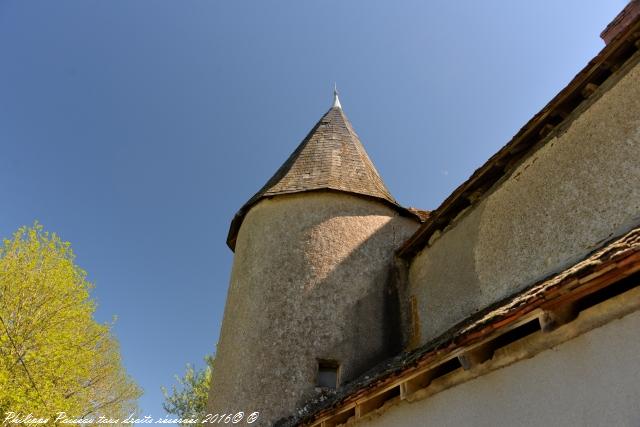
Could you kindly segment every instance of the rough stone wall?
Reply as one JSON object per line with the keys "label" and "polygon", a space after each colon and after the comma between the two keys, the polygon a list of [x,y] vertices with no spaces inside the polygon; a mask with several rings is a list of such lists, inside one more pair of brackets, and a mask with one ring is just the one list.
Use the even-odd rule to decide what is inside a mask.
{"label": "rough stone wall", "polygon": [[260,425],[267,425],[278,418],[293,414],[294,408],[316,394],[317,359],[339,360],[341,381],[347,381],[401,348],[398,297],[388,285],[394,250],[417,229],[417,222],[401,216],[384,204],[344,193],[326,192],[310,192],[262,200],[249,211],[239,232],[221,334],[214,365],[212,390],[209,401],[209,412],[218,413],[261,411]]}
{"label": "rough stone wall", "polygon": [[427,426],[474,426],[478,427],[511,426],[583,426],[640,426],[640,358],[640,341],[637,334],[640,329],[640,312],[635,312],[526,360],[519,362],[456,386],[425,399],[409,403],[405,401],[384,411],[377,417],[363,420],[355,425],[368,427]]}
{"label": "rough stone wall", "polygon": [[415,300],[418,314],[419,334],[415,343],[424,343],[473,313],[582,258],[603,242],[629,229],[640,221],[640,69],[637,56],[629,66],[619,72],[621,77],[613,76],[593,95],[589,105],[578,108],[559,131],[549,135],[549,141],[520,164],[507,179],[497,185],[485,199],[465,212],[439,237],[413,259],[409,268],[409,293]]}

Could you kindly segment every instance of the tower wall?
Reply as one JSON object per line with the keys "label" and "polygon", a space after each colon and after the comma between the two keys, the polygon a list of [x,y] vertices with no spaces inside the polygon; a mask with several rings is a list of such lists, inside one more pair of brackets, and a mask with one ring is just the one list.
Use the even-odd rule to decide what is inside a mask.
{"label": "tower wall", "polygon": [[262,200],[249,211],[239,232],[221,334],[214,364],[212,389],[209,400],[209,412],[218,413],[261,411],[260,425],[267,425],[281,417],[291,415],[296,406],[317,394],[316,381],[319,360],[338,361],[340,382],[348,381],[399,349],[401,343],[397,296],[389,286],[389,276],[393,262],[393,251],[417,229],[417,221],[401,216],[394,210],[379,202],[343,193],[321,191],[279,196]]}

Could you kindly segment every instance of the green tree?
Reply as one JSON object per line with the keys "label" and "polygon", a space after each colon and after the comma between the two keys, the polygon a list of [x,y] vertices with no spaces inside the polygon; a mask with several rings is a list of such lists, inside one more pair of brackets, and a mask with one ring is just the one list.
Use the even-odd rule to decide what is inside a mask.
{"label": "green tree", "polygon": [[207,355],[205,358],[206,366],[200,370],[196,370],[189,364],[186,365],[186,371],[183,377],[175,376],[178,386],[173,384],[171,394],[169,394],[166,388],[162,386],[162,390],[165,400],[163,404],[165,411],[182,419],[196,418],[202,420],[206,414],[206,407],[211,379],[213,356]]}
{"label": "green tree", "polygon": [[92,284],[87,281],[85,272],[74,263],[75,257],[68,242],[64,242],[55,234],[44,231],[42,226],[37,223],[32,227],[22,227],[9,239],[4,239],[0,248],[0,409],[2,413],[9,411],[54,419],[59,411],[66,412],[69,417],[94,417],[103,415],[115,418],[123,418],[137,410],[137,400],[142,391],[127,375],[122,365],[118,343],[111,333],[111,324],[99,324],[94,319],[95,303],[90,296]]}

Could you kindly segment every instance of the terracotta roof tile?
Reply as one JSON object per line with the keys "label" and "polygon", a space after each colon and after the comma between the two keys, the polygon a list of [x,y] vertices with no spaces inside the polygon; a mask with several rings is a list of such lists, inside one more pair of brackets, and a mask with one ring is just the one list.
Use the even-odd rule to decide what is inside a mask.
{"label": "terracotta roof tile", "polygon": [[405,351],[381,363],[340,389],[328,391],[318,397],[309,400],[289,417],[280,419],[275,425],[279,427],[292,427],[311,422],[320,414],[339,408],[349,400],[353,400],[373,389],[382,389],[395,379],[409,374],[422,363],[441,354],[450,354],[470,343],[477,342],[497,329],[515,323],[526,314],[546,304],[553,304],[560,300],[595,289],[590,281],[601,282],[604,277],[610,285],[632,275],[640,270],[640,226],[621,236],[608,242],[581,261],[561,272],[550,276],[513,295],[495,303],[464,320],[428,343],[412,351]]}
{"label": "terracotta roof tile", "polygon": [[640,0],[631,0],[628,4],[601,33],[600,37],[608,44],[627,29],[630,24],[640,15]]}

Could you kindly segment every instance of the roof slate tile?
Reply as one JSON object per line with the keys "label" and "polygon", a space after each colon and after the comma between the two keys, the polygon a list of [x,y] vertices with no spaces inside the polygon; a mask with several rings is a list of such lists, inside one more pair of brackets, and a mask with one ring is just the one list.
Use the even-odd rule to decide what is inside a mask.
{"label": "roof slate tile", "polygon": [[342,191],[379,199],[404,211],[393,198],[367,154],[352,126],[340,107],[334,106],[323,116],[285,162],[271,178],[238,212],[233,219],[227,240],[229,247],[234,250],[236,237],[243,219],[249,209],[261,199],[278,195],[320,190]]}

